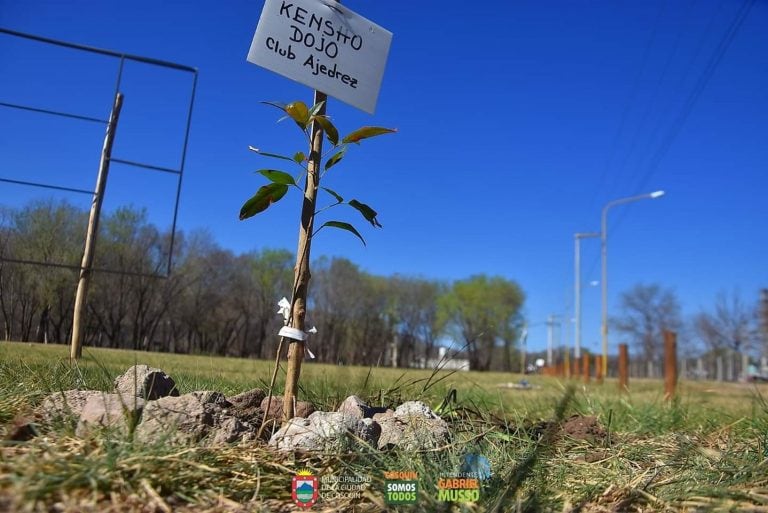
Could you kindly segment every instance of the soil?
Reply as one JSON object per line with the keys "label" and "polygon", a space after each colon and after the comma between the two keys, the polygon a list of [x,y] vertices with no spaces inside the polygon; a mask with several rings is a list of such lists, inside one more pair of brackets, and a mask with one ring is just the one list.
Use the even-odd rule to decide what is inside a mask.
{"label": "soil", "polygon": [[602,443],[607,437],[606,431],[599,422],[597,418],[593,416],[584,416],[574,415],[564,422],[561,428],[562,434],[575,440],[586,441],[593,443]]}
{"label": "soil", "polygon": [[527,423],[523,426],[515,430],[519,433],[522,432],[527,434],[531,438],[553,437],[558,438],[564,436],[573,440],[584,441],[597,445],[602,445],[607,441],[608,435],[606,431],[595,416],[588,416],[574,415],[557,425],[551,421],[542,421],[535,423]]}

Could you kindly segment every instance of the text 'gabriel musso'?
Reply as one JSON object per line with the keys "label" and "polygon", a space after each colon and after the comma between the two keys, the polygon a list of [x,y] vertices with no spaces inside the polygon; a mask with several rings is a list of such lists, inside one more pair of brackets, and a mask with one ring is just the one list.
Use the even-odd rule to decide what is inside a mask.
{"label": "text 'gabriel musso'", "polygon": [[363,40],[360,35],[352,33],[332,20],[318,15],[284,0],[279,8],[279,16],[291,20],[290,28],[292,32],[288,38],[289,42],[279,40],[271,36],[266,38],[266,48],[289,60],[296,60],[297,56],[294,50],[298,51],[304,47],[319,54],[311,53],[303,61],[303,66],[310,68],[313,75],[321,74],[338,80],[342,83],[352,88],[357,88],[358,79],[337,68],[338,64],[334,62],[332,68],[324,59],[334,59],[339,55],[340,49],[348,48],[354,51],[359,51],[363,45]]}

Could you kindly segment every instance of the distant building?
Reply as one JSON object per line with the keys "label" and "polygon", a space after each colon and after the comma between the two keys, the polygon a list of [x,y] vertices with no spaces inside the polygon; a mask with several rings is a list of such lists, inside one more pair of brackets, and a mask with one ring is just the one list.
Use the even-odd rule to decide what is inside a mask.
{"label": "distant building", "polygon": [[453,370],[470,371],[470,366],[469,359],[466,358],[466,354],[456,351],[450,351],[444,347],[439,347],[437,355],[427,359],[421,358],[417,359],[414,366],[421,368]]}

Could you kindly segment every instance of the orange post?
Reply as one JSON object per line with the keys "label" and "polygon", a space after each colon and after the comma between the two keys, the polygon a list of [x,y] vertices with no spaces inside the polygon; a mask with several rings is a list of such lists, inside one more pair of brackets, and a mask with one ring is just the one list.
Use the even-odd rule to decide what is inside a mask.
{"label": "orange post", "polygon": [[600,355],[595,355],[595,376],[596,380],[599,384],[603,384],[603,357]]}
{"label": "orange post", "polygon": [[590,381],[590,356],[588,352],[584,351],[581,358],[582,360],[582,372],[583,382],[587,385]]}
{"label": "orange post", "polygon": [[669,400],[674,398],[677,381],[677,362],[676,339],[676,333],[664,330],[664,352],[665,356],[664,367],[665,393],[665,399]]}
{"label": "orange post", "polygon": [[622,392],[628,391],[629,378],[628,375],[629,357],[627,344],[619,344],[619,390]]}

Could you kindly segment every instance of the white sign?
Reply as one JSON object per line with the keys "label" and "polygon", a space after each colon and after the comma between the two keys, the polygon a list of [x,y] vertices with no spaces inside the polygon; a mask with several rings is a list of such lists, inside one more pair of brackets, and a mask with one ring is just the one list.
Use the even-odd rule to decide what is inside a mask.
{"label": "white sign", "polygon": [[375,111],[376,104],[392,37],[392,33],[351,11],[333,0],[266,0],[247,58],[251,62],[325,93],[371,114]]}

